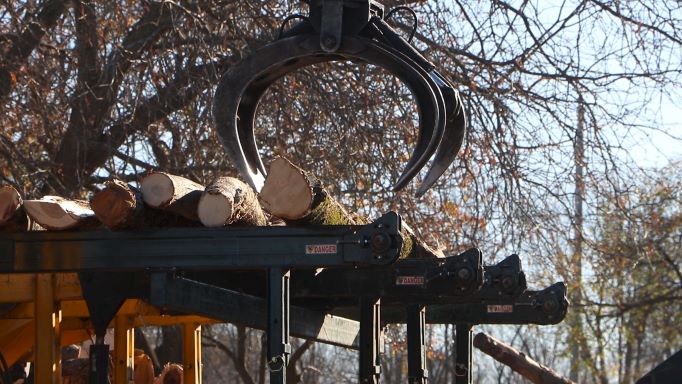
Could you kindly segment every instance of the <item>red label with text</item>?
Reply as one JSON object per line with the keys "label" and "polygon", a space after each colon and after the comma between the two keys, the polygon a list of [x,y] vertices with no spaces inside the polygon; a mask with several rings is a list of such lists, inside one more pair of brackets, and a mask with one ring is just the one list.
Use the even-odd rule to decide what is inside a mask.
{"label": "red label with text", "polygon": [[307,245],[305,250],[306,254],[337,254],[337,244],[316,244],[314,245]]}
{"label": "red label with text", "polygon": [[397,276],[396,279],[396,285],[423,285],[424,283],[424,276]]}
{"label": "red label with text", "polygon": [[490,313],[512,313],[513,311],[513,305],[488,305],[487,308],[487,312]]}

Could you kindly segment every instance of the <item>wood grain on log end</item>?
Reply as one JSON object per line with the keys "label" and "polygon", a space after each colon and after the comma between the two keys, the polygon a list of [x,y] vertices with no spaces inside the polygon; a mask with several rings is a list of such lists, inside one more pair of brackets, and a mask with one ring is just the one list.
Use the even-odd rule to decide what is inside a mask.
{"label": "wood grain on log end", "polygon": [[205,193],[200,199],[198,207],[198,215],[202,224],[207,227],[218,227],[226,225],[226,223],[232,215],[233,211],[233,200],[226,197],[220,194]]}
{"label": "wood grain on log end", "polygon": [[330,196],[316,177],[306,172],[286,159],[279,157],[272,162],[262,190],[259,196],[261,204],[265,210],[274,216],[283,219],[290,225],[338,225],[361,224],[363,220],[350,214],[344,207]]}
{"label": "wood grain on log end", "polygon": [[175,188],[170,175],[159,172],[155,172],[144,177],[140,183],[144,201],[147,204],[152,207],[159,208],[169,204],[175,194]]}
{"label": "wood grain on log end", "polygon": [[114,179],[107,182],[105,188],[96,194],[91,201],[91,207],[98,219],[107,227],[113,229],[124,227],[133,214],[139,209],[138,204],[138,200],[133,190],[125,183],[119,180]]}
{"label": "wood grain on log end", "polygon": [[237,224],[263,226],[267,224],[267,220],[259,203],[255,192],[249,185],[233,177],[219,177],[206,187],[199,201],[197,210],[199,219],[204,226],[211,227],[216,227],[233,224]]}
{"label": "wood grain on log end", "polygon": [[162,172],[154,172],[144,177],[141,181],[141,189],[145,203],[154,208],[162,208],[176,201],[191,192],[205,189],[202,185],[186,178]]}
{"label": "wood grain on log end", "polygon": [[43,227],[49,230],[62,230],[76,228],[93,228],[99,225],[99,221],[90,207],[88,202],[79,200],[71,200],[56,196],[45,196],[39,200],[28,200],[24,201],[24,206],[29,217]]}
{"label": "wood grain on log end", "polygon": [[307,214],[311,207],[313,200],[313,192],[306,173],[286,159],[281,157],[277,157],[271,162],[269,172],[259,196],[263,208],[275,216],[284,219],[298,219]]}
{"label": "wood grain on log end", "polygon": [[189,220],[199,222],[197,207],[205,186],[180,176],[159,172],[154,172],[144,177],[140,183],[144,202],[151,207],[166,210]]}

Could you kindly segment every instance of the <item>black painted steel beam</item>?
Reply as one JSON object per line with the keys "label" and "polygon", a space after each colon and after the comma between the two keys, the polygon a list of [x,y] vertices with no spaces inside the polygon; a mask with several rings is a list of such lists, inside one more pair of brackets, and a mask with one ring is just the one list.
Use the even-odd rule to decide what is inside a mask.
{"label": "black painted steel beam", "polygon": [[[323,267],[390,264],[396,260],[402,246],[400,215],[390,212],[369,225],[360,226],[270,227],[228,228],[179,228],[113,232],[105,230],[78,232],[34,232],[0,235],[0,273],[59,272],[94,270],[190,269],[199,270],[209,269]],[[374,237],[390,238],[390,246],[379,250],[372,246]]]}
{"label": "black painted steel beam", "polygon": [[426,353],[427,347],[425,339],[425,309],[422,305],[408,305],[406,310],[407,322],[407,338],[408,360],[408,380],[409,384],[427,384],[428,374]]}
{"label": "black painted steel beam", "polygon": [[[164,273],[155,273],[151,279],[151,293],[149,299],[150,303],[170,311],[200,315],[235,324],[263,330],[267,328],[267,301],[262,298],[233,291]],[[359,346],[359,333],[360,325],[358,321],[348,319],[296,306],[290,306],[289,313],[289,332],[293,336],[357,350]]]}
{"label": "black painted steel beam", "polygon": [[472,384],[472,373],[472,324],[456,324],[456,333],[455,348],[456,352],[455,359],[455,384]]}
{"label": "black painted steel beam", "polygon": [[[530,290],[523,293],[517,298],[494,299],[486,298],[485,287],[480,291],[468,297],[469,302],[457,302],[449,304],[442,304],[428,305],[426,313],[426,323],[433,324],[453,324],[457,323],[480,324],[536,324],[541,325],[556,324],[562,321],[566,316],[569,304],[566,295],[566,285],[560,281],[540,291]],[[392,323],[406,323],[408,319],[405,310],[407,304],[382,305],[382,320],[385,324]],[[357,308],[350,306],[335,309],[333,312],[348,318],[356,319],[360,316]]]}
{"label": "black painted steel beam", "polygon": [[382,330],[380,318],[380,299],[369,296],[365,296],[360,299],[360,329],[359,378],[359,382],[363,384],[378,384],[381,373],[380,354],[382,347]]}

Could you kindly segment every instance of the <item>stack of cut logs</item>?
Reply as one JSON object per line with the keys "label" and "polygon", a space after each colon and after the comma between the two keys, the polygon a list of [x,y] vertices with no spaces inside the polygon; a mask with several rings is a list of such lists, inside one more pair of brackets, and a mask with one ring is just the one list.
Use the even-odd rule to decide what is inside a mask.
{"label": "stack of cut logs", "polygon": [[[23,200],[17,190],[10,186],[0,188],[0,232],[17,232],[31,230],[71,230],[104,227],[114,230],[191,226],[219,227],[232,225],[249,226],[282,225],[337,225],[364,224],[366,220],[356,215],[352,215],[327,193],[318,180],[283,158],[277,158],[270,164],[270,170],[260,194],[256,194],[252,188],[240,180],[230,177],[219,177],[206,187],[183,177],[161,172],[153,172],[141,179],[139,189],[117,179],[109,180],[101,190],[89,201],[68,199],[56,196],[48,196],[35,200]],[[442,257],[442,252],[433,249],[420,240],[408,226],[403,225],[404,248],[400,257]]]}

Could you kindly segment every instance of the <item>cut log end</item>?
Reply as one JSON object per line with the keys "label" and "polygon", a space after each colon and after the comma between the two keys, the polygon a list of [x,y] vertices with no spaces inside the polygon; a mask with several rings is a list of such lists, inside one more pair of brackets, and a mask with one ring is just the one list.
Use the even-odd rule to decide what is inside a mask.
{"label": "cut log end", "polygon": [[0,190],[0,225],[4,224],[11,220],[22,205],[22,200],[20,195],[16,189],[10,186],[3,186]]}
{"label": "cut log end", "polygon": [[298,219],[305,215],[310,210],[313,199],[313,192],[308,179],[303,171],[284,158],[278,157],[271,162],[269,172],[264,185],[260,193],[260,198],[263,208],[274,216],[284,219]]}
{"label": "cut log end", "polygon": [[91,207],[98,219],[106,226],[114,229],[123,226],[130,217],[135,212],[138,203],[134,191],[129,188],[126,184],[118,180],[113,180],[107,183],[106,188],[96,194],[91,201]]}
{"label": "cut log end", "polygon": [[229,221],[233,214],[233,201],[220,194],[215,194],[205,193],[200,199],[198,207],[198,215],[202,224],[207,227],[220,227],[225,225]]}
{"label": "cut log end", "polygon": [[145,203],[152,207],[161,207],[170,203],[175,194],[175,187],[173,181],[170,176],[164,173],[152,173],[141,180],[141,189]]}
{"label": "cut log end", "polygon": [[184,177],[161,172],[156,172],[144,177],[141,181],[141,190],[144,201],[149,207],[166,210],[187,219],[198,223],[199,219],[197,216],[197,205],[204,189],[204,186]]}
{"label": "cut log end", "polygon": [[78,227],[82,228],[89,227],[94,227],[98,222],[93,212],[89,207],[88,202],[69,200],[56,196],[46,196],[39,200],[28,200],[24,201],[24,206],[27,213],[30,217],[44,228],[52,230],[64,230]]}
{"label": "cut log end", "polygon": [[268,224],[266,218],[258,201],[256,194],[251,187],[236,178],[230,177],[219,177],[206,187],[199,201],[197,211],[198,216],[203,225],[210,227],[217,227],[234,224],[239,225],[251,225],[260,226]]}

